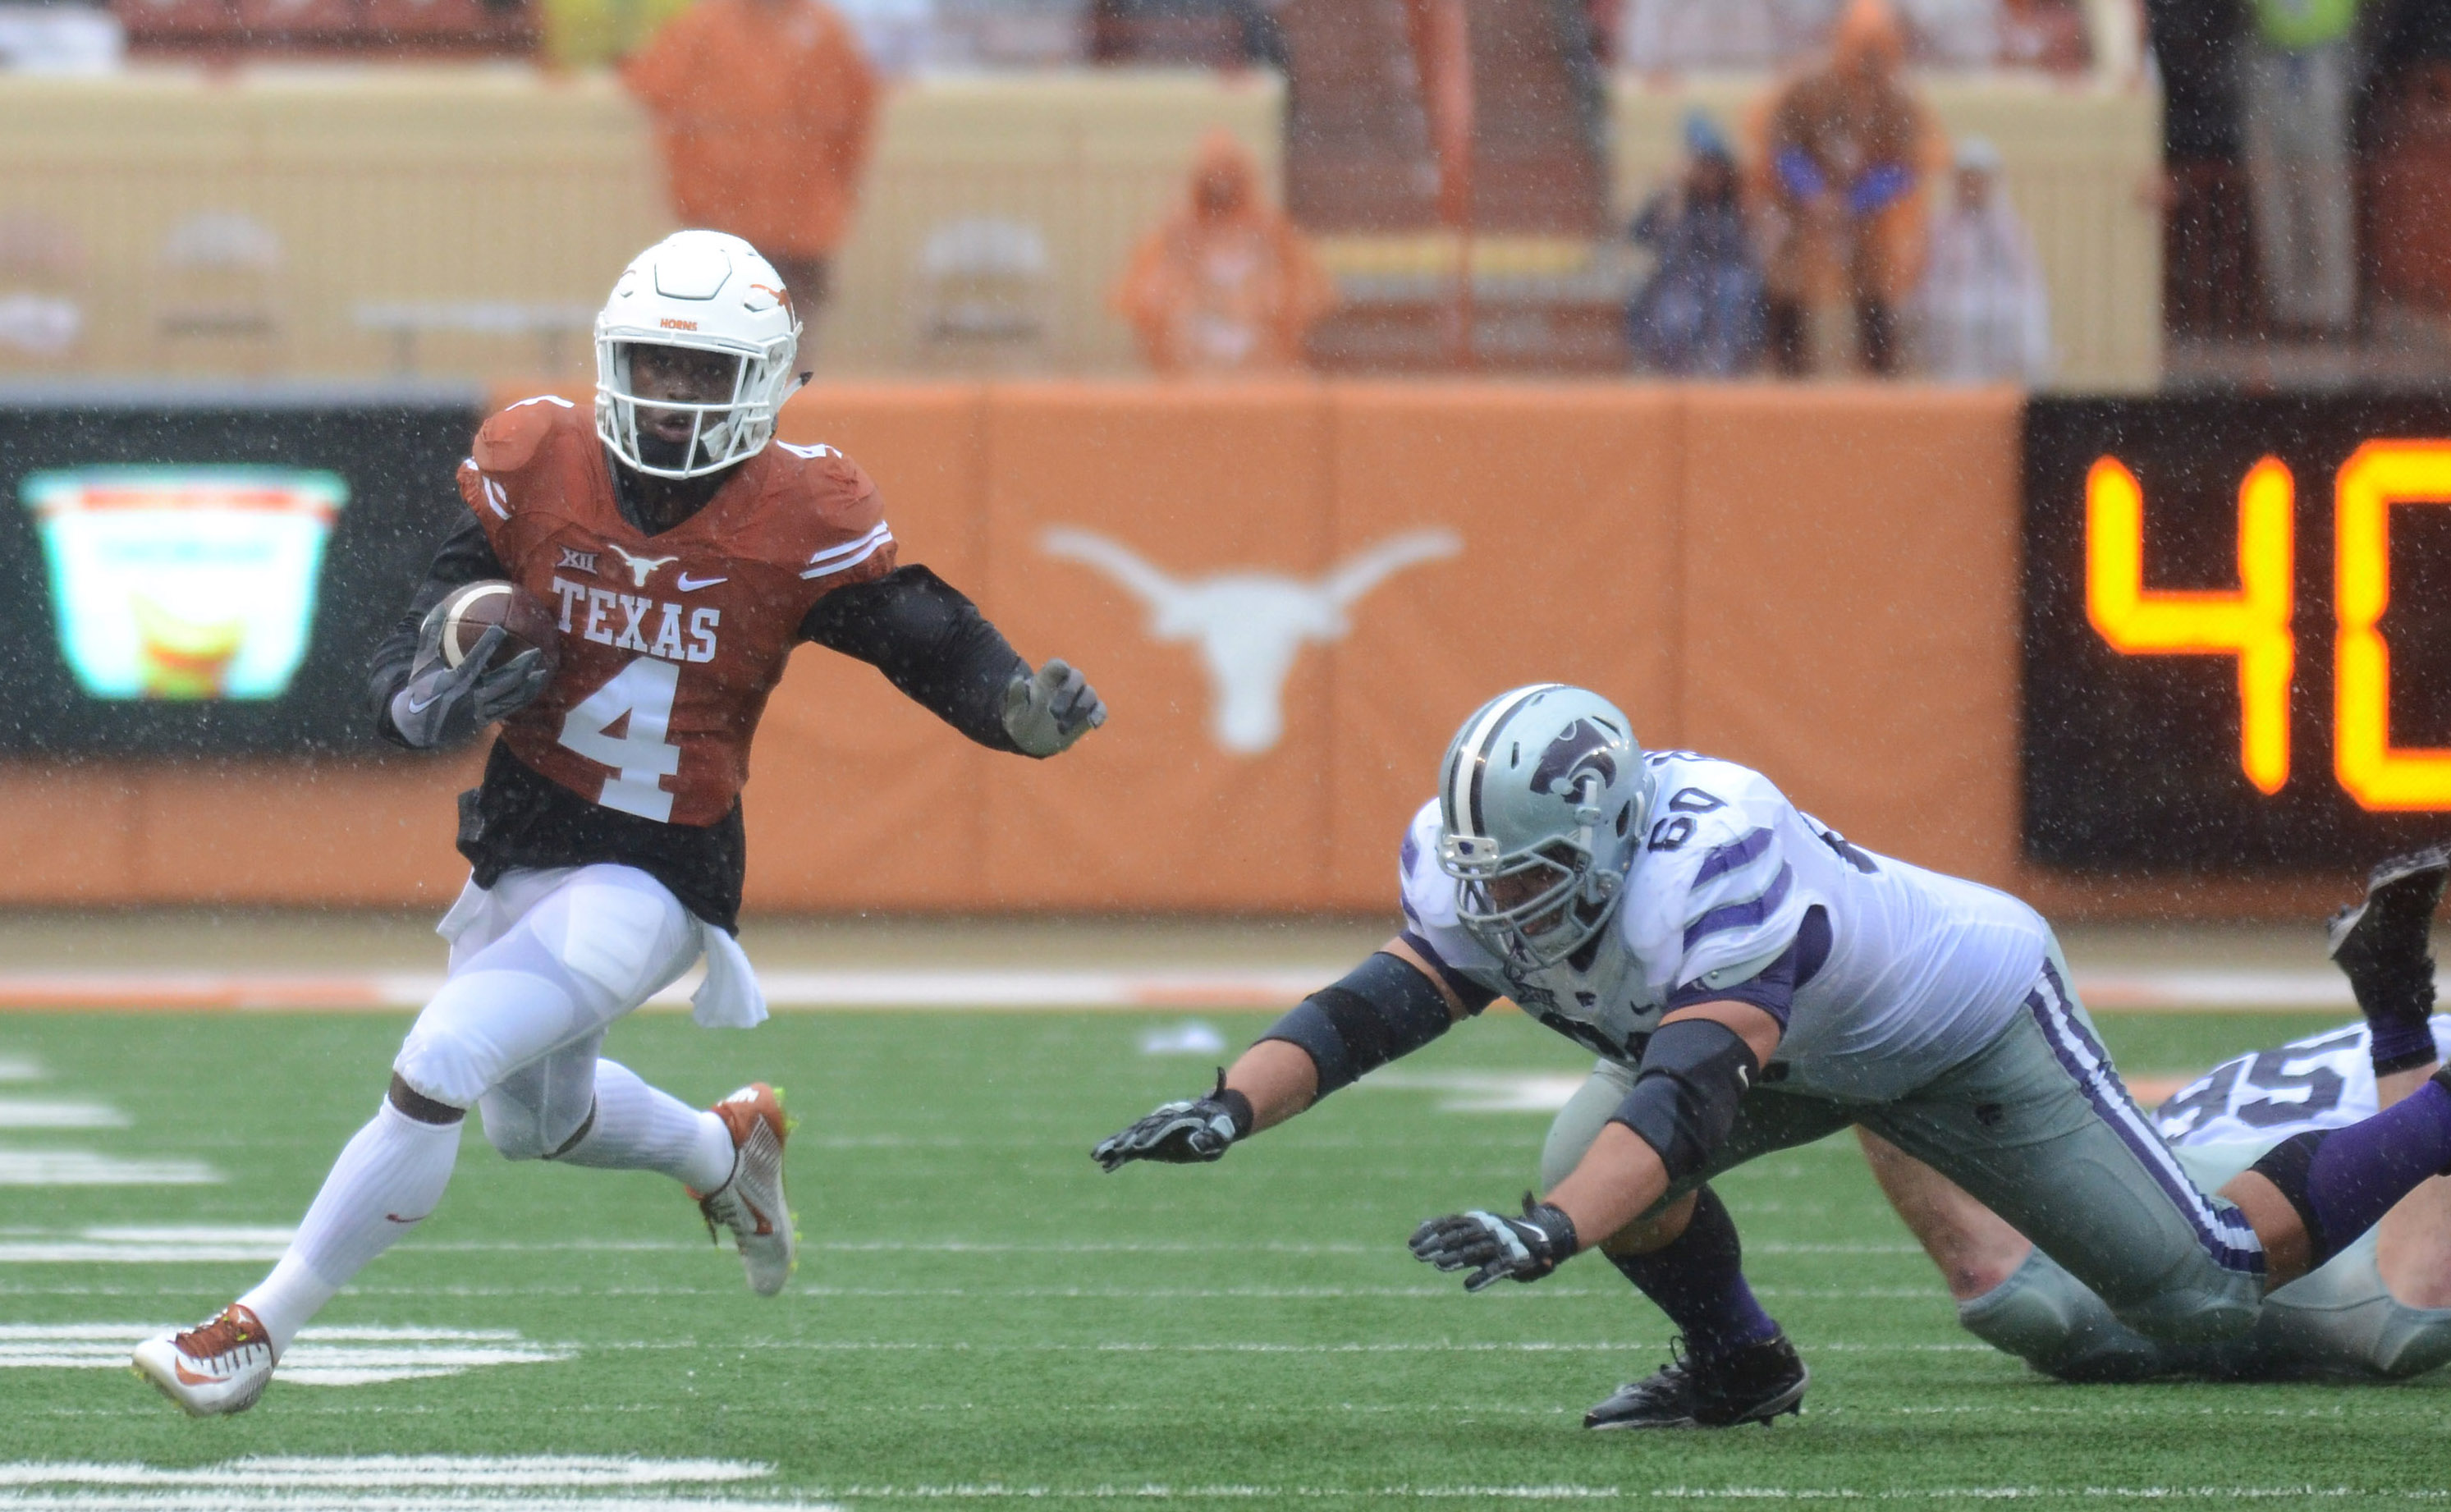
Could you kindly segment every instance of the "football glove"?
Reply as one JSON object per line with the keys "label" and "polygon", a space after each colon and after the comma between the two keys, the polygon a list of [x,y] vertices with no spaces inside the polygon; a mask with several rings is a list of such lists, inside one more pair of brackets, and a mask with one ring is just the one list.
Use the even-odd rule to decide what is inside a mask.
{"label": "football glove", "polygon": [[1051,658],[1030,675],[1016,674],[1006,687],[1002,718],[1004,728],[1019,752],[1036,757],[1049,756],[1067,750],[1089,730],[1104,724],[1107,715],[1106,706],[1080,672],[1059,658]]}
{"label": "football glove", "polygon": [[551,679],[552,670],[544,664],[541,651],[530,648],[498,667],[487,668],[492,657],[506,636],[500,624],[489,627],[457,668],[448,666],[438,657],[425,663],[390,700],[390,715],[404,742],[417,749],[430,749],[466,739],[489,724],[520,710],[540,696]]}
{"label": "football glove", "polygon": [[1252,1117],[1249,1102],[1240,1093],[1227,1090],[1221,1069],[1214,1090],[1200,1099],[1170,1101],[1094,1148],[1091,1154],[1105,1171],[1111,1172],[1137,1159],[1167,1163],[1206,1163],[1220,1159],[1229,1146],[1251,1131]]}
{"label": "football glove", "polygon": [[1552,1204],[1538,1202],[1526,1191],[1521,1218],[1511,1218],[1481,1209],[1427,1220],[1412,1235],[1408,1245],[1414,1256],[1444,1272],[1478,1267],[1465,1281],[1465,1290],[1476,1293],[1502,1278],[1527,1283],[1546,1276],[1576,1253],[1580,1244],[1571,1218]]}

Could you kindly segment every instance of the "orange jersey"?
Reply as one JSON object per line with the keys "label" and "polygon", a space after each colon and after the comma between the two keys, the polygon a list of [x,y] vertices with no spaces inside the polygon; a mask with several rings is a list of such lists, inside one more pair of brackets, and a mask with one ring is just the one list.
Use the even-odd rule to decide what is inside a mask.
{"label": "orange jersey", "polygon": [[501,739],[521,763],[594,803],[658,821],[703,827],[725,817],[747,779],[750,741],[812,606],[833,589],[879,578],[894,567],[897,552],[873,481],[833,448],[775,442],[739,467],[696,516],[654,537],[633,528],[619,510],[608,461],[587,413],[557,398],[529,399],[488,419],[457,477],[461,493],[512,579],[555,609],[561,633],[559,668],[544,695],[502,723]]}

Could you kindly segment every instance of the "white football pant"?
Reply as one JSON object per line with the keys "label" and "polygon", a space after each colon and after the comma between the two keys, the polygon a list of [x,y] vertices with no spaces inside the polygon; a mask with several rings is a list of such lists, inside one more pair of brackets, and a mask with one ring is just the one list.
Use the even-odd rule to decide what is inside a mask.
{"label": "white football pant", "polygon": [[[486,1138],[508,1159],[554,1158],[576,1166],[660,1170],[704,1191],[730,1179],[735,1149],[722,1120],[650,1088],[625,1068],[598,1057],[607,1028],[687,971],[701,950],[700,927],[666,888],[639,870],[615,865],[507,873],[490,892],[469,888],[441,926],[452,945],[447,981],[415,1021],[393,1070],[415,1092],[454,1109],[478,1108]],[[430,1213],[442,1195],[461,1142],[461,1123],[433,1126],[405,1115],[386,1099],[345,1148],[272,1276],[240,1300],[258,1315],[281,1353],[302,1325],[363,1267]]]}

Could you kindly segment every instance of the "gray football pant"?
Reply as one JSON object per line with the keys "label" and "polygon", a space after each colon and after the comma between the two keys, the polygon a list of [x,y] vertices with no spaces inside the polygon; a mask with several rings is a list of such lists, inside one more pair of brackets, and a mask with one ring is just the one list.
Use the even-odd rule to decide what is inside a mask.
{"label": "gray football pant", "polygon": [[2412,1308],[2392,1298],[2377,1268],[2369,1244],[2356,1247],[2317,1271],[2277,1290],[2266,1300],[2250,1331],[2237,1338],[2191,1345],[2148,1340],[2122,1325],[2099,1298],[2039,1249],[2001,1286],[1959,1306],[1960,1322],[1978,1337],[2047,1373],[2078,1383],[2127,1382],[2180,1375],[2224,1380],[2271,1380],[2312,1377],[2367,1381],[2407,1379],[2451,1363],[2451,1308]]}
{"label": "gray football pant", "polygon": [[[2022,1011],[1987,1048],[1904,1096],[1880,1102],[1845,1100],[1772,1084],[1756,1084],[1741,1101],[1734,1129],[1705,1170],[1672,1186],[1661,1206],[1763,1153],[1814,1142],[1859,1123],[1948,1176],[2036,1243],[2139,1334],[2177,1343],[2200,1343],[2238,1336],[2254,1324],[2262,1292],[2263,1250],[2233,1205],[2197,1189],[2121,1086],[2083,1008],[2066,989],[2064,971],[2047,962]],[[1604,1060],[1556,1118],[1542,1153],[1541,1180],[1551,1188],[1572,1170],[1632,1087],[1634,1069]]]}

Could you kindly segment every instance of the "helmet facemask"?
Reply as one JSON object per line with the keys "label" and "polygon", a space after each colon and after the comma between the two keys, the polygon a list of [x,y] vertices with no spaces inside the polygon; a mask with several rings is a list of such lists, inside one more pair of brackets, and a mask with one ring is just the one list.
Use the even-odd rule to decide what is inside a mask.
{"label": "helmet facemask", "polygon": [[[772,438],[775,412],[791,391],[796,339],[783,339],[759,348],[724,344],[646,340],[635,338],[598,341],[598,429],[619,461],[641,473],[667,479],[686,479],[721,471],[757,454]],[[641,356],[658,351],[705,353],[729,363],[729,374],[711,384],[649,383],[708,397],[680,398],[638,392],[637,370]],[[641,414],[687,415],[691,422],[687,440],[660,436]]]}
{"label": "helmet facemask", "polygon": [[1459,881],[1458,921],[1486,950],[1522,970],[1538,970],[1558,964],[1575,954],[1608,924],[1624,879],[1599,858],[1603,785],[1595,775],[1586,778],[1575,814],[1578,826],[1509,850],[1491,837],[1445,834],[1440,841],[1441,868]]}

